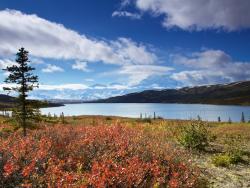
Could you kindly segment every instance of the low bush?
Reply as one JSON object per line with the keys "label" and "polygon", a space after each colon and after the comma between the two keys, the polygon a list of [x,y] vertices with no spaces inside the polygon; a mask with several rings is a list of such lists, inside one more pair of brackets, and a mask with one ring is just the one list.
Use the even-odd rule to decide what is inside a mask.
{"label": "low bush", "polygon": [[190,124],[185,126],[182,126],[178,137],[178,140],[180,144],[187,148],[196,150],[200,151],[205,150],[205,149],[209,144],[209,140],[211,139],[211,135],[208,129],[208,125],[205,123],[201,121],[194,121]]}
{"label": "low bush", "polygon": [[231,159],[231,163],[235,164],[245,161],[243,160],[244,150],[244,145],[243,140],[244,140],[240,134],[230,135],[226,134],[224,137],[223,142],[224,140],[224,146],[225,152],[229,155]]}
{"label": "low bush", "polygon": [[220,155],[216,155],[212,158],[212,162],[215,166],[220,167],[228,167],[231,163],[231,157],[228,155],[222,154],[218,154]]}
{"label": "low bush", "polygon": [[230,154],[229,157],[230,155],[231,163],[233,164],[237,164],[243,162],[245,162],[243,158],[243,152],[241,151],[237,152],[235,152]]}
{"label": "low bush", "polygon": [[227,153],[223,154],[215,155],[212,159],[212,163],[216,166],[227,167],[232,164],[237,164],[241,162],[243,162],[242,155],[241,153],[236,153],[230,154]]}
{"label": "low bush", "polygon": [[245,162],[243,158],[244,156],[244,145],[242,136],[238,134],[236,134],[232,135],[226,134],[221,138],[224,148],[224,154],[220,154],[213,157],[212,161],[215,166],[220,166],[227,167],[231,164],[237,164],[243,162]]}

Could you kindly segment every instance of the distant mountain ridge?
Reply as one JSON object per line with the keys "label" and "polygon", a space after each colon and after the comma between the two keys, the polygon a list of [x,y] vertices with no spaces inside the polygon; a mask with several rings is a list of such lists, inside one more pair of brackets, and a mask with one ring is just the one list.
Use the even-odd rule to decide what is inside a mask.
{"label": "distant mountain ridge", "polygon": [[[0,109],[10,109],[14,107],[17,102],[15,97],[13,97],[8,95],[0,94]],[[36,105],[41,108],[44,107],[54,107],[63,106],[63,104],[56,103],[52,102],[43,101],[33,100],[29,100],[31,101]]]}
{"label": "distant mountain ridge", "polygon": [[250,81],[244,81],[240,82],[236,82],[228,84],[222,85],[222,84],[202,86],[192,87],[186,87],[179,89],[150,90],[147,90],[142,92],[132,93],[120,96],[104,99],[93,101],[91,102],[102,103],[186,103],[209,104],[213,104],[236,105],[250,105]]}

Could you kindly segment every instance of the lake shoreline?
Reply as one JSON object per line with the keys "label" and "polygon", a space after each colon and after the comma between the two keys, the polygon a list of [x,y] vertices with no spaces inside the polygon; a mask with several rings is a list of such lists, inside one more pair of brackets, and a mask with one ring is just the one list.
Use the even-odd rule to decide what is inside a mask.
{"label": "lake shoreline", "polygon": [[60,107],[45,108],[41,108],[41,112],[45,115],[49,113],[53,115],[54,114],[58,116],[63,112],[65,116],[94,115],[113,116],[133,118],[149,118],[160,117],[166,119],[181,119],[183,120],[198,119],[198,117],[206,121],[218,121],[218,117],[224,122],[228,122],[230,118],[234,122],[239,122],[241,118],[242,111],[246,117],[246,122],[250,116],[250,106],[234,106],[218,105],[184,104],[176,104],[154,103],[81,103],[79,104],[66,104]]}

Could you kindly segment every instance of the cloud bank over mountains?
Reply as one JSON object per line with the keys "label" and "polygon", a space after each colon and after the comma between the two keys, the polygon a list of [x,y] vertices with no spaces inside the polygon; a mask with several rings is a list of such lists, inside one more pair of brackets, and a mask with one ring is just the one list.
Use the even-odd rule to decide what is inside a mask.
{"label": "cloud bank over mountains", "polygon": [[180,55],[182,54],[173,55],[173,62],[180,65],[184,66],[187,70],[182,71],[172,74],[171,78],[179,82],[183,83],[183,85],[198,85],[216,83],[221,83],[238,81],[243,80],[250,80],[250,62],[242,62],[234,61],[229,55],[224,52],[220,50],[205,50],[207,51],[196,52],[189,55]]}

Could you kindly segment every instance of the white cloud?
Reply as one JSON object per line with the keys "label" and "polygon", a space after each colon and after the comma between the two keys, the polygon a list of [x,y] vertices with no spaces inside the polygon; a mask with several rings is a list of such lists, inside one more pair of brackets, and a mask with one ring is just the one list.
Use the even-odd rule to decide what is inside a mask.
{"label": "white cloud", "polygon": [[127,17],[133,19],[141,19],[141,15],[137,13],[133,13],[126,11],[115,11],[112,13],[112,17]]}
{"label": "white cloud", "polygon": [[112,42],[113,47],[116,49],[117,49],[117,53],[128,63],[126,64],[141,64],[139,65],[148,64],[154,64],[158,60],[156,55],[153,53],[148,53],[147,51],[147,47],[142,44],[137,44],[133,41],[131,39],[123,38],[119,38],[118,41]]}
{"label": "white cloud", "polygon": [[142,81],[152,76],[157,76],[166,75],[166,77],[169,73],[169,72],[173,70],[173,68],[164,66],[154,65],[132,65],[128,66],[125,66],[120,69],[117,73],[118,74],[127,75],[129,79],[129,84],[127,85],[133,86],[138,84]]}
{"label": "white cloud", "polygon": [[48,73],[61,72],[65,72],[63,71],[65,70],[60,67],[55,65],[47,64],[47,67],[42,69],[42,72]]}
{"label": "white cloud", "polygon": [[90,62],[99,62],[122,65],[127,64],[142,64],[141,55],[143,59],[143,64],[149,64],[154,63],[157,59],[155,54],[146,46],[142,44],[138,44],[130,39],[121,38],[117,40],[110,41],[94,39],[78,33],[63,26],[63,25],[46,20],[35,15],[31,15],[25,14],[19,11],[11,10],[2,10],[0,13],[0,42],[1,40],[0,53],[1,56],[8,55],[12,55],[16,53],[17,49],[23,46],[28,50],[32,56],[42,58],[65,59],[78,60]]}
{"label": "white cloud", "polygon": [[0,59],[0,70],[7,68],[9,65],[9,67],[15,65],[16,63],[16,62],[9,59]]}
{"label": "white cloud", "polygon": [[165,16],[163,24],[166,28],[177,27],[190,30],[194,29],[198,30],[210,28],[223,28],[227,30],[236,30],[250,27],[250,0],[136,0],[135,3],[137,8],[144,11],[150,11],[154,16],[161,15]]}
{"label": "white cloud", "polygon": [[183,65],[186,70],[172,74],[171,78],[179,82],[181,82],[185,85],[198,85],[220,83],[231,82],[245,80],[250,80],[250,62],[244,62],[234,61],[229,55],[222,51],[218,50],[205,50],[207,51],[197,52],[192,54],[188,56],[180,55],[173,55],[173,62],[176,64]]}
{"label": "white cloud", "polygon": [[213,84],[229,82],[233,82],[234,80],[230,77],[226,77],[223,72],[219,71],[216,72],[212,71],[201,70],[197,70],[195,71],[183,71],[176,73],[175,73],[170,77],[173,79],[181,83],[185,86],[193,86],[200,85]]}
{"label": "white cloud", "polygon": [[176,64],[181,64],[195,69],[200,68],[216,68],[214,69],[221,68],[225,68],[228,64],[228,63],[232,62],[232,58],[227,54],[224,52],[220,50],[207,50],[205,51],[192,53],[192,54],[188,56],[178,55],[173,55],[173,62]]}
{"label": "white cloud", "polygon": [[89,72],[90,71],[87,67],[87,62],[76,61],[75,64],[72,65],[72,69],[84,71],[82,72]]}
{"label": "white cloud", "polygon": [[83,90],[88,88],[88,86],[83,84],[65,84],[55,85],[51,85],[41,84],[38,89],[41,90],[67,90],[65,89],[74,90]]}

